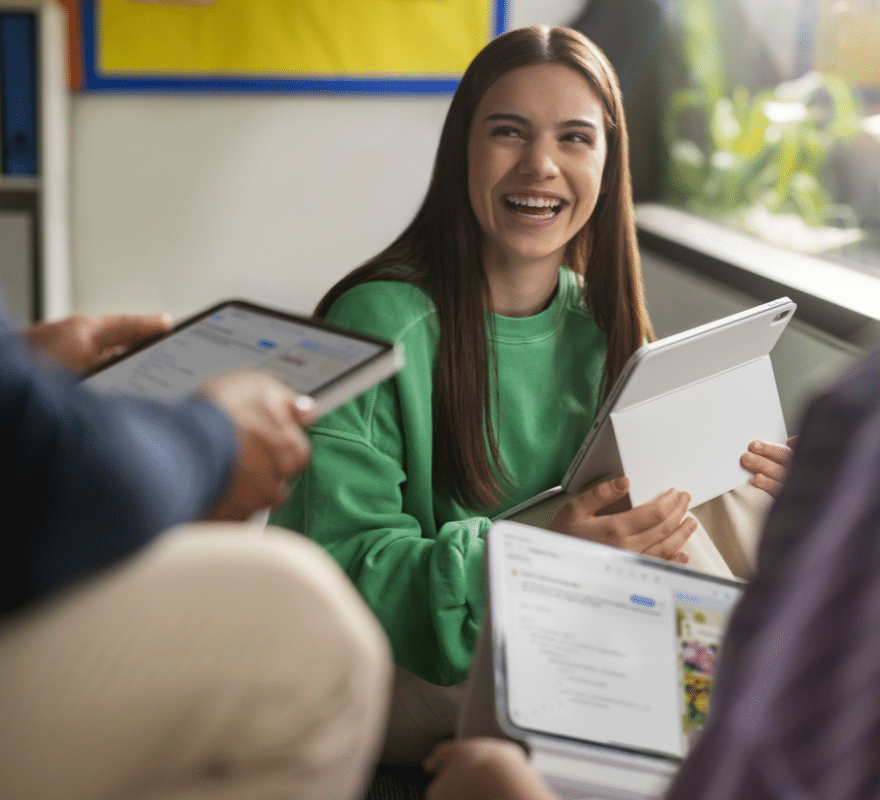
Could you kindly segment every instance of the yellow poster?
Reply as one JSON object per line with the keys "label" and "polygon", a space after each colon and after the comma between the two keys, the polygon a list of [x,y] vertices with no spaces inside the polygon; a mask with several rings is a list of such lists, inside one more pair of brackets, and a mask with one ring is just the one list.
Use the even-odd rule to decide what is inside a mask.
{"label": "yellow poster", "polygon": [[308,76],[386,78],[417,76],[453,77],[461,74],[477,51],[503,28],[504,0],[152,0],[96,0],[94,6],[94,79],[149,77],[216,78],[223,76],[270,79]]}

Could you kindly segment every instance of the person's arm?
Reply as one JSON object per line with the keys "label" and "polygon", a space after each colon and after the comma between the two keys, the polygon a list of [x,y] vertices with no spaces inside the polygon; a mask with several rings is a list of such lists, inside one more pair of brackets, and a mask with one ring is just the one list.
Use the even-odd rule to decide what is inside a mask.
{"label": "person's arm", "polygon": [[[386,423],[396,404],[393,381],[338,409],[310,430],[314,453],[310,465],[293,484],[287,505],[270,517],[270,522],[306,534],[332,555],[348,574],[389,635],[398,665],[435,684],[448,685],[465,680],[484,607],[483,572],[484,536],[491,522],[461,510],[461,518],[440,523],[435,520],[433,492],[430,482],[430,449],[420,452],[415,441],[407,459],[402,452],[403,432]],[[364,424],[365,417],[382,429],[380,434]]]}
{"label": "person's arm", "polygon": [[[804,414],[788,477],[770,510],[761,537],[756,570],[732,615],[722,642],[707,722],[670,785],[666,800],[749,800],[787,796],[796,784],[799,796],[869,796],[877,782],[876,735],[880,719],[875,701],[877,686],[876,632],[880,629],[880,574],[875,567],[880,559],[880,494],[877,490],[880,465],[880,352],[868,357],[811,402]],[[844,750],[836,750],[841,735],[848,736]],[[842,784],[853,787],[848,793],[837,792]]]}
{"label": "person's arm", "polygon": [[[310,444],[301,427],[311,422],[315,404],[309,397],[293,396],[276,381],[261,375],[224,375],[200,388],[198,394],[223,409],[233,421],[239,433],[236,466],[229,490],[210,511],[210,518],[245,521],[257,510],[277,505],[287,497],[286,480],[305,466],[310,454]],[[20,332],[30,345],[73,373],[86,371],[123,352],[146,339],[170,331],[172,318],[167,314],[147,315],[75,315],[58,321],[34,323]]]}
{"label": "person's arm", "polygon": [[165,527],[199,516],[218,498],[228,481],[236,446],[234,430],[225,415],[203,398],[171,408],[156,403],[102,399],[81,388],[72,377],[36,363],[15,335],[0,335],[0,362],[3,366],[0,414],[4,442],[0,491],[5,518],[3,543],[14,570],[18,601],[31,600],[134,551]]}
{"label": "person's arm", "polygon": [[[5,553],[2,610],[33,600],[134,552],[165,528],[203,516],[212,508],[225,518],[239,518],[284,498],[283,485],[309,455],[301,428],[312,416],[295,408],[297,397],[266,375],[239,377],[237,386],[207,386],[204,394],[173,406],[147,401],[101,398],[79,385],[71,376],[36,362],[15,334],[0,332],[0,426],[4,438],[0,498],[5,518],[1,537]],[[260,381],[270,381],[273,386],[260,388]]]}
{"label": "person's arm", "polygon": [[426,793],[426,800],[520,800],[554,800],[554,796],[543,780],[530,764],[522,747],[512,742],[489,738],[475,738],[442,742],[424,762],[425,770],[436,774]]}
{"label": "person's arm", "polygon": [[362,285],[338,301],[328,319],[385,339],[401,342],[407,363],[395,376],[330,413],[309,430],[314,450],[310,467],[292,484],[290,500],[269,521],[310,536],[339,562],[387,631],[399,666],[434,684],[449,685],[463,681],[468,672],[484,606],[483,539],[491,520],[459,506],[433,491],[432,375],[436,344],[432,305],[420,291],[403,283]]}

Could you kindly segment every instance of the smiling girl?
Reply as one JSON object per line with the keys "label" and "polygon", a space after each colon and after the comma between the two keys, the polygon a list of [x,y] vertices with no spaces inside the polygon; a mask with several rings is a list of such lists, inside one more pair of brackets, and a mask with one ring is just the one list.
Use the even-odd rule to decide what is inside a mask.
{"label": "smiling girl", "polygon": [[[534,27],[511,31],[489,43],[473,60],[451,102],[426,198],[412,223],[389,247],[335,285],[317,307],[317,315],[403,344],[407,364],[396,376],[329,415],[311,429],[314,459],[273,521],[307,534],[337,558],[388,631],[398,668],[385,763],[417,763],[437,739],[450,735],[483,612],[483,547],[491,518],[560,481],[606,394],[634,349],[653,337],[643,297],[629,177],[626,130],[616,76],[601,52],[577,31]],[[689,495],[674,489],[653,502],[619,513],[596,515],[627,494],[626,479],[595,486],[567,503],[555,520],[555,530],[686,563],[682,547],[698,524],[687,512]]]}

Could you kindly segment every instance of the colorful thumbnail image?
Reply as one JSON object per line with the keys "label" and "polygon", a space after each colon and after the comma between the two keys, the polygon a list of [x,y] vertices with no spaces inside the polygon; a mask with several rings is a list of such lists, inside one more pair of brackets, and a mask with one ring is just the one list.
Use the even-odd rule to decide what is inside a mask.
{"label": "colorful thumbnail image", "polygon": [[681,696],[682,728],[685,750],[689,749],[697,732],[702,728],[708,713],[717,657],[727,617],[724,613],[683,604],[676,604],[676,622]]}

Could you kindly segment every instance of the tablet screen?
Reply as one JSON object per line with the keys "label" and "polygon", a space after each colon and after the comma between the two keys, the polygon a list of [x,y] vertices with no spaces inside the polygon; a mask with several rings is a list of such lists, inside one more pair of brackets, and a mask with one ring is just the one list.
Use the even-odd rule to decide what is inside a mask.
{"label": "tablet screen", "polygon": [[300,393],[312,395],[361,366],[379,358],[391,350],[389,344],[343,331],[310,319],[286,314],[239,301],[231,301],[219,305],[183,323],[165,337],[101,368],[84,379],[91,388],[112,395],[130,395],[172,402],[187,396],[208,379],[225,372],[244,369],[260,369],[271,373]]}
{"label": "tablet screen", "polygon": [[661,564],[614,549],[555,534],[511,525],[491,544],[502,552],[493,557],[492,616],[500,622],[498,644],[504,651],[507,715],[511,725],[521,730],[675,759],[683,757],[706,718],[718,652],[729,614],[740,594],[741,584]]}

